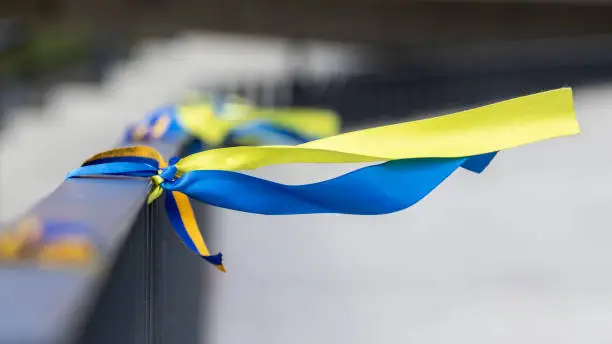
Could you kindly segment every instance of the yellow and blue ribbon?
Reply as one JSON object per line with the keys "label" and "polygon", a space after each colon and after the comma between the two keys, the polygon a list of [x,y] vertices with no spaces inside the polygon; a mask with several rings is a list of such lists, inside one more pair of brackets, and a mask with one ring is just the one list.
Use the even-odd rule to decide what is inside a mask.
{"label": "yellow and blue ribbon", "polygon": [[315,140],[319,138],[294,130],[288,129],[282,126],[276,125],[264,120],[254,120],[237,126],[227,133],[223,146],[231,146],[242,145],[255,146],[264,144],[267,145],[276,145],[299,144]]}
{"label": "yellow and blue ribbon", "polygon": [[340,121],[338,115],[331,111],[320,109],[298,108],[258,108],[241,98],[229,95],[217,94],[197,100],[181,104],[167,104],[159,107],[149,114],[143,122],[128,128],[124,139],[124,143],[135,143],[168,138],[179,134],[186,133],[200,140],[203,147],[215,147],[224,144],[258,144],[276,142],[287,144],[287,142],[300,143],[337,134],[340,128]]}
{"label": "yellow and blue ribbon", "polygon": [[179,118],[179,107],[174,104],[166,104],[159,107],[147,115],[144,121],[135,125],[128,127],[125,134],[124,142],[140,142],[168,138],[174,135],[185,133],[185,130],[181,124]]}
{"label": "yellow and blue ribbon", "polygon": [[[252,213],[275,215],[333,213],[371,215],[392,213],[409,207],[427,195],[459,167],[478,173],[482,172],[500,150],[556,137],[576,134],[581,131],[575,117],[571,89],[564,88],[514,99],[450,115],[351,132],[309,142],[295,146],[245,146],[214,149],[190,155],[181,159],[173,158],[168,165],[153,148],[142,146],[122,148],[99,154],[85,162],[83,166],[71,172],[68,177],[116,175],[131,177],[151,177],[154,185],[149,197],[149,203],[166,191],[166,208],[175,230],[191,250],[224,271],[220,253],[211,256],[197,227],[188,198],[221,207]],[[379,162],[379,164],[362,168],[338,177],[316,183],[301,185],[287,185],[243,174],[238,171],[276,164],[299,163],[354,163],[359,162]]]}
{"label": "yellow and blue ribbon", "polygon": [[99,257],[100,239],[85,225],[75,221],[51,219],[42,219],[32,216],[28,216],[20,221],[8,230],[0,232],[0,260],[5,261],[18,262],[31,261],[41,264],[58,264],[74,266],[82,266],[91,265]]}

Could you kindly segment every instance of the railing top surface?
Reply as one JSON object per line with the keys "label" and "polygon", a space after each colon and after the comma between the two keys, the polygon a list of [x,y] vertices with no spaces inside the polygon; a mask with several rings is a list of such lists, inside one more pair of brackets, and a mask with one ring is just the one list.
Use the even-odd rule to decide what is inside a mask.
{"label": "railing top surface", "polygon": [[[0,304],[5,312],[0,312],[0,343],[65,343],[84,319],[91,303],[95,301],[96,294],[117,253],[128,233],[145,201],[150,188],[149,180],[142,178],[77,178],[66,180],[51,194],[31,209],[25,216],[33,216],[42,221],[71,221],[91,231],[99,247],[100,263],[88,268],[69,268],[55,267],[43,268],[32,265],[18,264],[0,267]],[[174,155],[178,154],[184,142],[183,138],[177,138],[171,141],[152,144],[167,159]]]}

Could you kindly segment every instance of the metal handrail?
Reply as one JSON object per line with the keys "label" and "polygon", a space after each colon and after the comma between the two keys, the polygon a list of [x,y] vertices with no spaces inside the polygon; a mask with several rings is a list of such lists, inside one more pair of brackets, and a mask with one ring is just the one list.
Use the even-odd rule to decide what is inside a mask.
{"label": "metal handrail", "polygon": [[[82,338],[93,343],[87,331],[94,331],[100,326],[96,323],[101,316],[109,319],[122,313],[122,304],[105,305],[104,296],[108,278],[120,278],[114,270],[125,270],[124,264],[144,264],[144,270],[141,276],[131,276],[141,280],[155,278],[151,276],[152,246],[157,241],[152,236],[158,235],[154,230],[159,230],[157,206],[144,207],[146,198],[151,186],[148,179],[104,179],[66,179],[57,189],[28,212],[26,216],[33,216],[42,221],[51,220],[72,221],[91,230],[97,241],[100,255],[99,264],[83,269],[69,269],[55,268],[51,270],[32,265],[3,267],[0,271],[0,303],[3,309],[11,312],[0,312],[0,343],[70,343]],[[155,143],[150,144],[167,157],[179,154],[186,138],[177,138],[171,142]],[[136,312],[135,316],[151,316],[151,311],[147,299],[151,297],[151,291],[144,289],[143,314]],[[115,315],[102,315],[94,309],[101,307],[116,307]],[[128,330],[122,332],[121,328],[109,329],[116,338],[127,337]],[[152,325],[145,318],[141,323],[145,330]],[[154,329],[150,328],[139,336],[144,339]],[[138,242],[147,243],[148,247],[137,247]],[[142,270],[143,266],[133,266],[134,271]],[[148,288],[153,286],[145,282],[141,287]],[[141,229],[138,233],[129,231],[134,228]],[[150,342],[146,341],[129,341],[130,343]],[[127,284],[118,288],[130,288]],[[131,259],[129,251],[134,251]]]}

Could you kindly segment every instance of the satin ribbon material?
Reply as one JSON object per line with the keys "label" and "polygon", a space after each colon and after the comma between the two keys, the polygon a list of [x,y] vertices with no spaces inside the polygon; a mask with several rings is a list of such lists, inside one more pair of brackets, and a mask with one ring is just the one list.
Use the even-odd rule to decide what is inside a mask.
{"label": "satin ribbon material", "polygon": [[[190,249],[223,270],[220,254],[211,257],[197,228],[188,198],[221,207],[252,213],[275,215],[334,213],[372,215],[392,213],[406,208],[421,200],[459,167],[478,173],[482,172],[500,150],[555,137],[577,134],[581,131],[574,115],[571,89],[565,88],[510,100],[479,108],[445,116],[351,132],[294,146],[235,147],[215,149],[172,160],[166,165],[160,155],[151,148],[144,146],[123,148],[100,154],[85,162],[82,167],[71,172],[70,177],[117,175],[132,177],[139,176],[151,176],[154,186],[149,197],[149,203],[166,191],[166,206],[174,228]],[[235,172],[275,164],[298,163],[353,163],[357,162],[381,162],[322,182],[300,185],[285,185]]]}

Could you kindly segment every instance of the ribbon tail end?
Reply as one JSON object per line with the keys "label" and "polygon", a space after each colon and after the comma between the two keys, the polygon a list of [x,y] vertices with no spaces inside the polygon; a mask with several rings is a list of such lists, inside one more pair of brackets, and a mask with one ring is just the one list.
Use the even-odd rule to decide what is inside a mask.
{"label": "ribbon tail end", "polygon": [[487,153],[479,155],[468,157],[466,161],[462,165],[463,168],[475,173],[479,174],[483,172],[493,159],[496,156],[497,152],[490,152],[492,153]]}
{"label": "ribbon tail end", "polygon": [[202,259],[213,265],[219,270],[225,273],[227,272],[222,262],[222,253],[218,253],[218,254],[207,256],[201,256]]}

